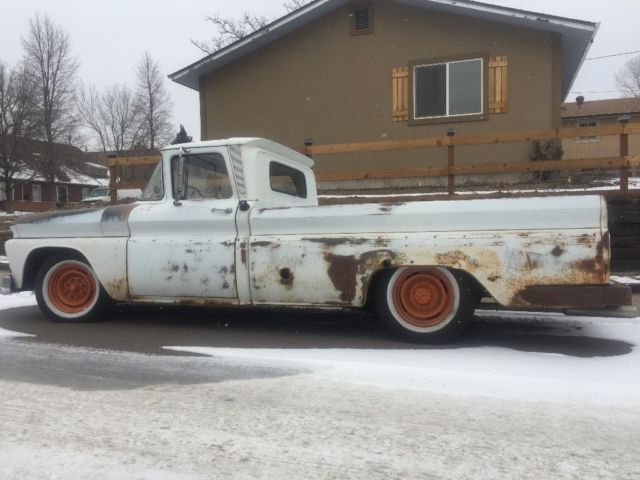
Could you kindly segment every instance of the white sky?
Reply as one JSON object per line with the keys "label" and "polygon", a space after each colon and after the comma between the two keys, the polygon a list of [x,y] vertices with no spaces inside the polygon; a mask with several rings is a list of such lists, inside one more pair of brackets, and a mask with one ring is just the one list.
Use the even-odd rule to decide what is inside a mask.
{"label": "white sky", "polygon": [[[203,57],[200,51],[190,44],[190,38],[204,39],[209,37],[212,30],[205,17],[216,12],[228,16],[239,15],[244,10],[276,17],[284,13],[280,0],[236,0],[232,3],[220,0],[188,0],[181,2],[162,0],[111,0],[100,2],[81,0],[1,0],[2,26],[0,30],[0,60],[11,65],[21,56],[21,38],[26,32],[29,19],[37,12],[47,13],[70,34],[73,50],[82,62],[80,77],[86,83],[94,83],[101,86],[117,83],[134,83],[134,67],[146,49],[158,61],[167,75]],[[491,0],[490,3],[585,20],[601,22],[601,28],[589,57],[640,50],[640,36],[637,29],[637,22],[640,17],[640,0]],[[588,99],[616,97],[614,75],[630,56],[588,62],[584,65],[569,99],[582,92]],[[189,134],[198,140],[200,131],[198,96],[196,92],[167,80],[167,85],[174,101],[174,124],[184,124]]]}

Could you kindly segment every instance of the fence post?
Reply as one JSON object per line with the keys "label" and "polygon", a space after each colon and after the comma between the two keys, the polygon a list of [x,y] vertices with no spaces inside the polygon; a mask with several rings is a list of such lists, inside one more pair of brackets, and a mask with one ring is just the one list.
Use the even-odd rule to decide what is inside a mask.
{"label": "fence post", "polygon": [[447,130],[447,136],[449,137],[448,154],[448,196],[454,196],[455,192],[455,177],[454,173],[455,159],[455,148],[453,142],[453,138],[456,134],[456,130]]}
{"label": "fence post", "polygon": [[109,181],[110,197],[110,201],[112,205],[116,205],[118,201],[117,190],[117,166],[115,165],[109,164],[109,171],[110,177]]}
{"label": "fence post", "polygon": [[305,155],[310,158],[312,158],[312,155],[309,148],[313,146],[313,140],[309,138],[304,140],[305,151]]}
{"label": "fence post", "polygon": [[[629,156],[629,136],[625,129],[626,125],[630,122],[630,116],[621,116],[618,120],[622,127],[622,132],[620,136],[620,156],[624,159]],[[625,166],[621,167],[620,174],[620,188],[622,192],[627,192],[629,187],[629,183],[630,169],[628,163],[625,163]]]}

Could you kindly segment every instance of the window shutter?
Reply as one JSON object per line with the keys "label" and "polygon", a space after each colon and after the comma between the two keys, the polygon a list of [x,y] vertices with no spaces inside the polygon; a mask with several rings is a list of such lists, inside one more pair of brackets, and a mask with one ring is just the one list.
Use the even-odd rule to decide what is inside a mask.
{"label": "window shutter", "polygon": [[508,110],[508,56],[500,56],[489,59],[489,113],[493,114],[506,113]]}
{"label": "window shutter", "polygon": [[392,68],[392,118],[394,122],[409,121],[409,67]]}

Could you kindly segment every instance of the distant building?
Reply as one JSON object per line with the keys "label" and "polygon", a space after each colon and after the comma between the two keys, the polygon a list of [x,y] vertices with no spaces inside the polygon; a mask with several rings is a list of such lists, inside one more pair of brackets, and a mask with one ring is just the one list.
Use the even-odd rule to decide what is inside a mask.
{"label": "distant building", "polygon": [[[83,198],[90,196],[92,190],[108,185],[108,179],[99,179],[80,173],[69,168],[65,168],[61,174],[57,177],[55,185],[51,185],[46,179],[27,167],[14,178],[13,205],[14,210],[25,212],[37,212],[50,210],[52,199],[60,207],[81,203]],[[0,190],[0,210],[6,210],[6,196],[4,191]]]}
{"label": "distant building", "polygon": [[[640,98],[624,98],[589,101],[579,98],[577,102],[565,104],[562,109],[562,122],[564,128],[578,128],[601,127],[618,124],[620,117],[627,116],[631,117],[631,123],[640,124]],[[587,135],[572,139],[563,140],[564,159],[616,157],[620,154],[619,136],[596,136]],[[640,155],[640,134],[629,135],[629,155]]]}
{"label": "distant building", "polygon": [[[96,162],[85,163],[85,153],[73,146],[56,144],[55,150],[57,157],[64,161],[65,165],[57,175],[55,184],[51,184],[43,173],[39,171],[38,164],[43,154],[44,146],[43,142],[34,141],[28,158],[24,158],[22,170],[13,176],[14,185],[12,196],[14,211],[35,212],[49,210],[53,201],[59,207],[72,206],[81,202],[83,198],[88,197],[93,189],[109,185],[108,168]],[[6,194],[4,188],[0,188],[0,210],[6,210]]]}

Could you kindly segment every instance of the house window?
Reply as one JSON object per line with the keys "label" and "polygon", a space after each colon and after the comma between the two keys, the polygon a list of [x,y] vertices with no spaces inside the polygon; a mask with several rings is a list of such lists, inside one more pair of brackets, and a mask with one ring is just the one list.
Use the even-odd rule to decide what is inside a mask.
{"label": "house window", "polygon": [[82,187],[82,199],[88,198],[90,194],[91,189],[88,187]]}
{"label": "house window", "polygon": [[33,202],[41,202],[42,200],[42,192],[41,185],[37,184],[33,184],[32,187],[32,198]]}
{"label": "house window", "polygon": [[[578,136],[575,141],[577,143],[587,143],[600,142],[600,136]],[[578,128],[594,128],[599,126],[599,121],[580,121],[576,123]]]}
{"label": "house window", "polygon": [[369,4],[362,5],[359,5],[353,8],[351,14],[351,35],[360,35],[373,33],[373,7]]}
{"label": "house window", "polygon": [[307,190],[305,176],[303,172],[277,162],[270,162],[269,167],[270,184],[272,191],[300,198],[307,198]]}
{"label": "house window", "polygon": [[68,188],[65,186],[57,186],[56,189],[56,198],[57,203],[61,204],[68,203]]}
{"label": "house window", "polygon": [[428,64],[420,64],[413,66],[413,119],[417,120],[450,117],[461,117],[484,114],[484,58],[474,58],[462,60]]}

